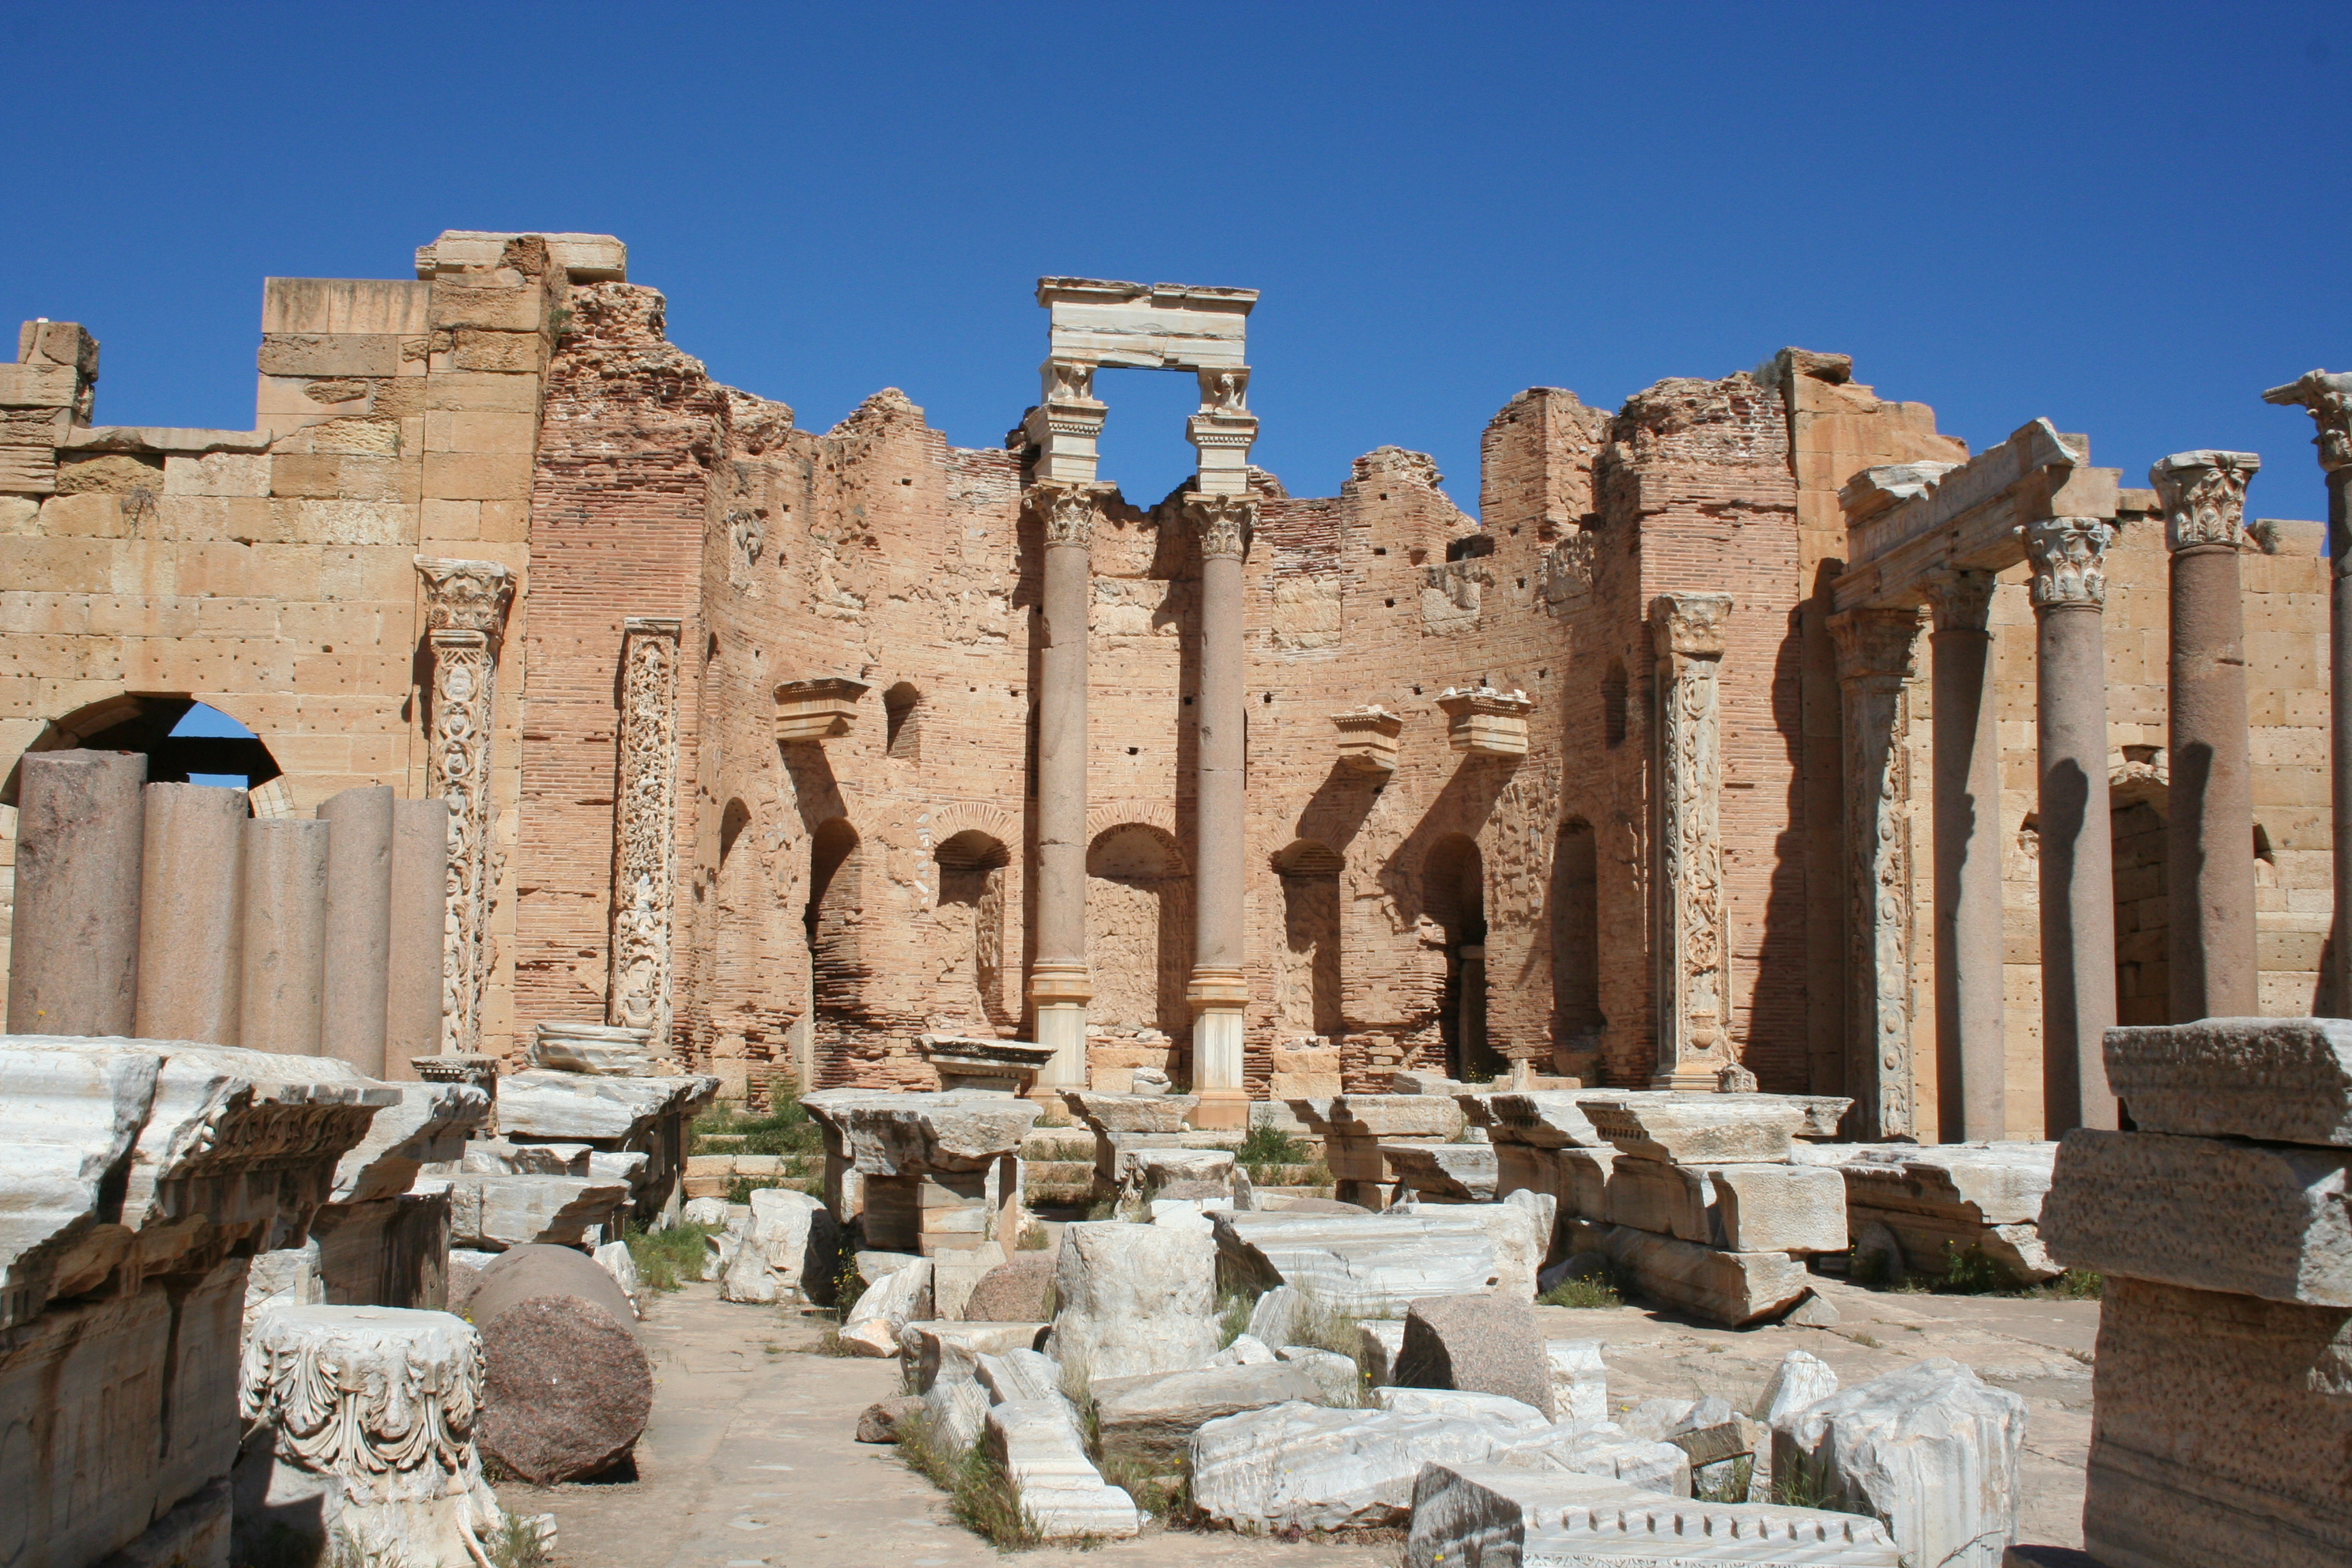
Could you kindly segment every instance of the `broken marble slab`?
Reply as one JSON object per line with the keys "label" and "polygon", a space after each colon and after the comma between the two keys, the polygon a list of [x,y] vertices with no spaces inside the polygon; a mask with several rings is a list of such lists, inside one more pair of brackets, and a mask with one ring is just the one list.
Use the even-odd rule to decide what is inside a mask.
{"label": "broken marble slab", "polygon": [[450,1245],[498,1252],[530,1243],[578,1247],[608,1225],[629,1194],[625,1184],[567,1175],[467,1175],[419,1177],[416,1193],[446,1192],[450,1197]]}
{"label": "broken marble slab", "polygon": [[359,1203],[406,1194],[429,1165],[463,1158],[469,1138],[485,1125],[490,1112],[490,1098],[483,1089],[465,1082],[404,1081],[385,1085],[399,1096],[397,1102],[379,1109],[363,1140],[339,1162],[331,1198],[337,1203]]}
{"label": "broken marble slab", "polygon": [[1179,1472],[1193,1434],[1208,1421],[1289,1401],[1317,1405],[1327,1402],[1323,1387],[1306,1368],[1270,1359],[1265,1364],[1210,1366],[1138,1376],[1096,1379],[1092,1385],[1101,1455],[1106,1462],[1116,1458],[1150,1468],[1154,1474]]}
{"label": "broken marble slab", "polygon": [[1685,1448],[1670,1441],[1637,1436],[1607,1421],[1589,1423],[1562,1423],[1496,1452],[1489,1462],[1523,1468],[1562,1470],[1610,1479],[1669,1496],[1689,1497],[1693,1489],[1691,1460]]}
{"label": "broken marble slab", "polygon": [[1072,1089],[1060,1091],[1068,1108],[1098,1135],[1112,1137],[1128,1134],[1176,1134],[1185,1131],[1187,1118],[1199,1103],[1199,1097],[1192,1095],[1118,1093]]}
{"label": "broken marble slab", "polygon": [[1034,1343],[1049,1325],[1043,1322],[972,1322],[941,1320],[909,1320],[900,1330],[899,1341],[907,1357],[908,1372],[914,1392],[926,1394],[940,1382],[971,1382],[978,1377],[981,1359],[986,1355],[1034,1354]]}
{"label": "broken marble slab", "polygon": [[2037,1226],[2057,1151],[2056,1143],[2018,1142],[1928,1146],[1829,1146],[1842,1155],[1835,1167],[1844,1181],[1850,1223],[1857,1235],[1869,1225],[1882,1225],[1895,1239],[1906,1271],[1943,1274],[1954,1255],[1977,1250],[2021,1284],[2053,1278],[2061,1270],[2045,1248]]}
{"label": "broken marble slab", "polygon": [[1398,1317],[1418,1298],[1496,1291],[1521,1300],[1532,1300],[1540,1254],[1533,1219],[1525,1208],[1508,1204],[1409,1205],[1381,1215],[1223,1212],[1212,1215],[1218,1251],[1233,1277],[1265,1290],[1285,1283],[1300,1289],[1330,1311],[1359,1317]]}
{"label": "broken marble slab", "polygon": [[1558,1419],[1565,1423],[1592,1423],[1605,1420],[1608,1413],[1606,1368],[1601,1341],[1553,1339],[1543,1342],[1552,1388],[1554,1406]]}
{"label": "broken marble slab", "polygon": [[1786,1252],[1730,1252],[1621,1226],[1608,1227],[1598,1239],[1620,1277],[1633,1291],[1713,1322],[1734,1328],[1766,1319],[1796,1305],[1811,1288],[1804,1266]]}
{"label": "broken marble slab", "polygon": [[1425,1201],[1479,1203],[1493,1201],[1496,1196],[1497,1165],[1496,1148],[1490,1143],[1425,1143],[1381,1142],[1378,1151],[1401,1188]]}
{"label": "broken marble slab", "polygon": [[2111,1089],[2125,1104],[2137,1131],[2214,1137],[2234,1136],[2271,1142],[2352,1146],[2352,1021],[2302,1016],[2298,1018],[2210,1018],[2190,1024],[2110,1028],[2104,1039],[2104,1053]]}
{"label": "broken marble slab", "polygon": [[995,1162],[1015,1153],[1043,1109],[1034,1102],[987,1091],[885,1092],[842,1089],[804,1095],[800,1102],[824,1129],[829,1158],[845,1163],[863,1176],[984,1172]]}
{"label": "broken marble slab", "polygon": [[502,1138],[516,1142],[580,1142],[614,1150],[644,1138],[662,1118],[692,1114],[715,1099],[721,1080],[710,1076],[614,1077],[534,1068],[499,1079],[496,1115]]}
{"label": "broken marble slab", "polygon": [[1788,1163],[1792,1139],[1807,1122],[1807,1110],[1783,1097],[1764,1095],[1682,1095],[1668,1091],[1642,1091],[1609,1098],[1587,1096],[1579,1103],[1599,1134],[1628,1155],[1685,1165],[1749,1163]]}
{"label": "broken marble slab", "polygon": [[931,1261],[919,1257],[911,1262],[881,1277],[856,1299],[845,1317],[838,1336],[840,1342],[856,1355],[886,1358],[901,1354],[901,1331],[912,1321],[929,1319],[932,1309]]}
{"label": "broken marble slab", "polygon": [[747,1303],[831,1303],[835,1297],[840,1238],[838,1226],[821,1202],[806,1194],[786,1189],[759,1189],[750,1193],[750,1219],[720,1279],[721,1300]]}
{"label": "broken marble slab", "polygon": [[1522,1421],[1485,1415],[1434,1415],[1384,1409],[1331,1409],[1289,1402],[1208,1422],[1194,1436],[1191,1450],[1193,1501],[1208,1519],[1247,1532],[1375,1528],[1402,1524],[1412,1510],[1414,1478],[1425,1464],[1484,1458],[1529,1434]]}
{"label": "broken marble slab", "polygon": [[1107,1484],[1087,1456],[1085,1442],[1065,1405],[1046,1401],[1007,1400],[987,1410],[985,1439],[1013,1486],[1022,1508],[1046,1541],[1125,1538],[1139,1534],[1141,1521],[1129,1493]]}
{"label": "broken marble slab", "polygon": [[2207,1290],[2316,1306],[2352,1307],[2352,1150],[2086,1129],[2068,1132],[2057,1160],[2057,1177],[2044,1204],[2042,1233],[2053,1258],[2070,1268]]}
{"label": "broken marble slab", "polygon": [[1088,1380],[1173,1371],[1203,1365],[1219,1349],[1217,1244],[1212,1237],[1170,1227],[1111,1221],[1072,1223],[1062,1234],[1055,1278],[1059,1305],[1047,1353]]}

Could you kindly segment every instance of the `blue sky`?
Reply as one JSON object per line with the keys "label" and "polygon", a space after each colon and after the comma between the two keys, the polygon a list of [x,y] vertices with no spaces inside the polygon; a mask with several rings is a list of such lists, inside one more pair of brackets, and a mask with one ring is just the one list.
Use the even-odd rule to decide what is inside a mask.
{"label": "blue sky", "polygon": [[[0,310],[83,321],[104,342],[101,422],[247,426],[263,276],[404,276],[412,248],[446,227],[603,230],[630,243],[632,278],[667,292],[672,337],[734,384],[788,402],[820,429],[882,384],[901,386],[957,444],[993,445],[1034,396],[1045,328],[1029,291],[1041,272],[1257,287],[1252,403],[1265,423],[1256,458],[1298,493],[1330,493],[1358,453],[1391,441],[1435,453],[1458,500],[1475,508],[1478,432],[1517,389],[1555,384],[1610,406],[1656,379],[1747,369],[1786,343],[1847,352],[1883,395],[1926,401],[1977,449],[2045,415],[2137,484],[2162,453],[2209,445],[2263,452],[2252,512],[2315,518],[2325,506],[2305,415],[2263,406],[2258,392],[2315,365],[2352,369],[2352,193],[2344,148],[2352,45],[2342,4],[1013,6],[55,5],[0,0],[0,54],[10,59],[11,156],[0,162]],[[1153,500],[1190,468],[1179,378],[1110,375],[1105,475]]]}

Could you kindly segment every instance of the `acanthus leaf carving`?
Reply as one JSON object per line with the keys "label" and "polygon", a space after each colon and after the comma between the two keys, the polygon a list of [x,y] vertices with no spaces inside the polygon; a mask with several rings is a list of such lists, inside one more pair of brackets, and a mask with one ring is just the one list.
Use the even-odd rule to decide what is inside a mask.
{"label": "acanthus leaf carving", "polygon": [[2150,479],[2166,514],[2168,549],[2175,552],[2206,546],[2242,547],[2245,539],[2242,520],[2246,487],[2262,462],[2253,453],[2203,449],[2174,454],[2158,460],[2150,469]]}
{"label": "acanthus leaf carving", "polygon": [[1202,555],[1204,559],[1225,558],[1238,559],[1244,555],[1255,521],[1258,505],[1255,498],[1247,496],[1187,492],[1182,499],[1184,512],[1198,531]]}
{"label": "acanthus leaf carving", "polygon": [[2095,517],[2058,518],[2033,521],[2023,525],[2022,532],[2032,573],[2030,590],[2032,602],[2037,608],[2067,605],[2103,606],[2105,586],[2103,559],[2116,531],[2107,520]]}
{"label": "acanthus leaf carving", "polygon": [[1090,548],[1102,497],[1110,487],[1098,483],[1039,480],[1029,488],[1029,500],[1044,526],[1046,544]]}

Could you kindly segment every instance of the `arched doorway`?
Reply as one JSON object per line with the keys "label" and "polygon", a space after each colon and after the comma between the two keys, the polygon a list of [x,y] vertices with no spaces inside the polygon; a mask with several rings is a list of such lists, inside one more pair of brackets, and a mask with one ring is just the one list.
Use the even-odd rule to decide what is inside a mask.
{"label": "arched doorway", "polygon": [[1562,826],[1557,839],[1549,900],[1554,1002],[1552,1037],[1556,1054],[1597,1053],[1606,1021],[1600,1005],[1600,973],[1597,843],[1591,825],[1579,818]]}
{"label": "arched doorway", "polygon": [[1191,965],[1190,877],[1174,843],[1162,830],[1146,825],[1128,824],[1108,828],[1094,839],[1087,855],[1087,948],[1096,994],[1088,1006],[1088,1021],[1113,1029],[1151,1029],[1180,1041],[1189,1037],[1190,1019],[1184,994]]}
{"label": "arched doorway", "polygon": [[1277,1039],[1309,1036],[1336,1040],[1344,1031],[1340,986],[1339,877],[1344,866],[1340,857],[1322,843],[1300,838],[1274,858],[1283,894],[1284,939],[1276,952],[1273,990]]}
{"label": "arched doorway", "polygon": [[[280,778],[282,771],[265,743],[234,716],[188,697],[125,694],[90,704],[51,722],[26,751],[36,752],[77,748],[137,752],[148,756],[148,782],[190,782],[255,790]],[[5,784],[0,786],[0,805],[16,803],[19,768],[12,762]],[[257,816],[273,814],[257,801]]]}
{"label": "arched doorway", "polygon": [[950,965],[940,978],[934,1016],[961,1026],[988,1032],[1017,1027],[1017,1017],[1006,1007],[1003,966],[1005,878],[1011,857],[1005,844],[979,829],[969,829],[950,837],[934,851],[939,875],[936,917],[945,930]]}
{"label": "arched doorway", "polygon": [[1483,858],[1474,838],[1455,833],[1438,839],[1424,859],[1422,877],[1424,910],[1443,927],[1446,966],[1440,1020],[1451,1075],[1465,1081],[1483,1081],[1501,1074],[1506,1066],[1489,1047],[1487,1037],[1488,996],[1485,956],[1486,924],[1484,899]]}

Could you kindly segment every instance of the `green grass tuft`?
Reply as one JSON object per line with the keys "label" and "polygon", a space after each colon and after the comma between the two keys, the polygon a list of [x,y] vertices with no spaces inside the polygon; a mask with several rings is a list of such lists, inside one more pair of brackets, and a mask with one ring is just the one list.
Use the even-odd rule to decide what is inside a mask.
{"label": "green grass tuft", "polygon": [[1564,1308],[1591,1310],[1620,1308],[1626,1303],[1612,1279],[1565,1279],[1537,1298],[1538,1304]]}
{"label": "green grass tuft", "polygon": [[645,1289],[657,1292],[676,1291],[688,1282],[701,1280],[707,1252],[707,1238],[721,1227],[682,1222],[665,1230],[648,1232],[631,1226],[625,1233],[625,1242]]}

